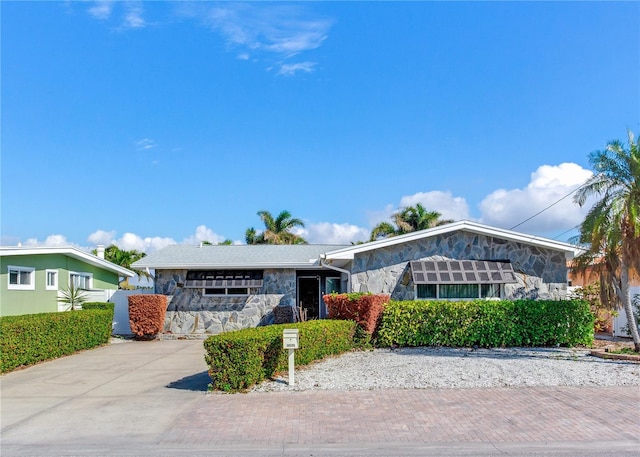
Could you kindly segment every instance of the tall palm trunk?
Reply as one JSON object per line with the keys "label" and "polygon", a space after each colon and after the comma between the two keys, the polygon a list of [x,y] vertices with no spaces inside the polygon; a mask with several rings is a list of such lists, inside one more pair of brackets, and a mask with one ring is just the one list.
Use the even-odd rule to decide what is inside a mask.
{"label": "tall palm trunk", "polygon": [[637,319],[633,310],[629,284],[629,264],[627,254],[623,251],[621,258],[621,286],[619,291],[619,296],[623,305],[627,319],[629,329],[634,343],[635,351],[640,353],[640,335],[638,329]]}

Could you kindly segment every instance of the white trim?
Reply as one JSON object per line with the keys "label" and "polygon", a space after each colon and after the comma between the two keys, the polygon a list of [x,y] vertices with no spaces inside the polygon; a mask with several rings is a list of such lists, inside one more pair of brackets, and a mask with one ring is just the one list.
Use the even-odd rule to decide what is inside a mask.
{"label": "white trim", "polygon": [[36,255],[62,254],[85,262],[91,265],[117,273],[121,276],[131,277],[135,276],[135,273],[125,268],[86,252],[72,246],[60,247],[41,246],[35,247],[18,247],[14,246],[6,247],[0,247],[0,256]]}
{"label": "white trim", "polygon": [[150,268],[158,270],[175,269],[179,269],[196,270],[200,269],[215,270],[245,270],[249,269],[253,270],[260,269],[285,269],[308,270],[318,270],[320,266],[318,259],[314,259],[316,263],[307,263],[303,264],[294,262],[290,263],[267,263],[253,262],[231,263],[165,263],[161,265],[155,263],[147,265],[142,263],[143,259],[131,265],[137,269],[146,269]]}
{"label": "white trim", "polygon": [[69,271],[69,276],[68,281],[69,287],[73,284],[72,280],[72,276],[75,275],[79,276],[88,277],[88,287],[81,289],[88,290],[94,289],[93,288],[93,274],[88,272]]}
{"label": "white trim", "polygon": [[[56,269],[46,269],[45,272],[45,289],[48,290],[58,290],[59,286],[59,271]],[[49,285],[49,275],[50,273],[54,273],[54,284]]]}
{"label": "white trim", "polygon": [[346,275],[346,293],[351,293],[351,273],[349,270],[338,267],[334,265],[331,265],[325,262],[326,255],[322,254],[320,257],[320,265],[325,268],[331,269],[331,270],[339,272]]}
{"label": "white trim", "polygon": [[[35,290],[35,268],[33,267],[7,265],[7,284],[8,290]],[[11,284],[11,271],[21,272],[25,272],[29,273],[29,284]],[[17,276],[20,278],[20,275]]]}
{"label": "white trim", "polygon": [[489,226],[469,221],[459,221],[453,223],[407,234],[387,238],[337,250],[326,253],[325,258],[329,260],[339,259],[348,260],[354,259],[355,254],[368,251],[431,237],[456,231],[464,231],[482,235],[494,237],[564,252],[568,261],[583,250],[579,247],[566,243],[553,240]]}

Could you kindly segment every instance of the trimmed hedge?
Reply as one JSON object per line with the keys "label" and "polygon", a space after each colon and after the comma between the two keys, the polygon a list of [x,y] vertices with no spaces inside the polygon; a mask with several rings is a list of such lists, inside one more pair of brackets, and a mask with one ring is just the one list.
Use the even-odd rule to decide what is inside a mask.
{"label": "trimmed hedge", "polygon": [[167,306],[167,296],[159,294],[141,294],[139,295],[132,295],[128,297],[128,306],[130,327],[132,332],[136,337],[141,338],[150,337],[163,333]]}
{"label": "trimmed hedge", "polygon": [[66,312],[59,312],[14,316],[0,317],[0,372],[5,373],[21,366],[28,366],[43,361],[71,354],[81,350],[88,349],[108,343],[112,331],[113,309],[85,309]]}
{"label": "trimmed hedge", "polygon": [[316,320],[302,323],[275,325],[247,329],[210,336],[203,344],[206,352],[205,359],[209,367],[208,371],[212,381],[210,389],[230,392],[245,390],[262,381],[288,369],[288,351],[283,348],[282,336],[284,328],[297,328],[299,332],[299,348],[295,352],[295,366],[302,366],[330,355],[340,354],[355,348],[354,337],[357,325],[352,321]]}
{"label": "trimmed hedge", "polygon": [[384,309],[384,305],[389,302],[389,295],[383,294],[351,293],[345,293],[341,294],[332,294],[324,295],[323,299],[327,307],[329,319],[353,320],[361,326],[364,331],[370,335],[374,333],[377,328]]}
{"label": "trimmed hedge", "polygon": [[393,301],[386,305],[379,330],[377,344],[381,346],[412,346],[493,347],[573,345],[591,345],[593,341],[593,315],[590,311],[588,302],[580,300],[566,300],[560,301],[540,300],[493,301],[483,300],[474,301]]}
{"label": "trimmed hedge", "polygon": [[114,312],[114,303],[106,302],[87,302],[81,305],[83,310],[92,309],[96,309],[109,310],[113,312]]}

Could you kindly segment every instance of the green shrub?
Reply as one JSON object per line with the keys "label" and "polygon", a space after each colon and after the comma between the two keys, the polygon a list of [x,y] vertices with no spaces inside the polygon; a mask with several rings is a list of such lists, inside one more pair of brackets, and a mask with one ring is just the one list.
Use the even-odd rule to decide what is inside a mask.
{"label": "green shrub", "polygon": [[330,355],[341,354],[354,348],[355,321],[315,320],[301,323],[276,325],[247,329],[210,336],[204,343],[206,353],[205,358],[209,368],[209,375],[212,381],[210,388],[225,391],[238,391],[245,390],[279,372],[286,371],[288,367],[287,350],[283,349],[282,336],[284,328],[297,328],[299,332],[299,348],[295,352],[295,362],[297,366],[305,365]]}
{"label": "green shrub", "polygon": [[114,311],[114,303],[106,302],[87,302],[82,305],[82,309],[86,310],[89,309],[96,309],[109,310]]}
{"label": "green shrub", "polygon": [[60,312],[15,316],[0,317],[0,371],[4,373],[21,366],[28,366],[43,361],[71,354],[78,351],[106,344],[111,336],[113,316],[113,310],[103,309],[89,309],[70,312]]}
{"label": "green shrub", "polygon": [[593,316],[590,312],[588,303],[580,300],[553,301],[549,300],[527,300],[505,301],[477,300],[473,301],[392,301],[385,307],[378,335],[377,344],[381,346],[420,346],[485,347],[534,346],[591,344],[593,339]]}

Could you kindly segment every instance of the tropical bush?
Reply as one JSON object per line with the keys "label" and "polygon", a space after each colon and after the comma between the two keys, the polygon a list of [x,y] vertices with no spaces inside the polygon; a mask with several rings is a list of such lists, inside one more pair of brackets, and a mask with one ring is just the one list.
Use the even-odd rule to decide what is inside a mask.
{"label": "tropical bush", "polygon": [[241,391],[274,376],[276,373],[286,371],[288,367],[287,350],[283,349],[283,329],[299,329],[299,348],[295,352],[295,362],[297,366],[305,365],[328,356],[344,353],[355,347],[356,324],[352,321],[316,320],[302,323],[275,325],[247,329],[210,336],[204,343],[206,353],[205,358],[209,368],[209,375],[212,381],[210,385],[211,389],[227,391]]}
{"label": "tropical bush", "polygon": [[112,330],[113,309],[85,309],[72,312],[60,312],[0,317],[0,369],[2,373],[10,371],[18,367],[32,365],[39,362],[71,354],[81,350],[88,349],[108,343]]}
{"label": "tropical bush", "polygon": [[83,304],[87,301],[87,296],[85,291],[71,284],[69,287],[60,291],[60,295],[57,300],[60,304],[68,305],[71,312],[77,309],[81,309]]}
{"label": "tropical bush", "polygon": [[560,301],[540,300],[492,301],[483,300],[469,301],[391,301],[385,308],[378,333],[377,344],[381,346],[417,346],[488,347],[574,345],[589,345],[593,343],[594,316],[590,311],[588,302],[581,300],[566,300]]}
{"label": "tropical bush", "polygon": [[350,293],[334,294],[323,295],[323,299],[327,307],[329,319],[354,320],[367,334],[372,335],[377,328],[384,309],[384,305],[389,301],[389,295],[384,294]]}
{"label": "tropical bush", "polygon": [[130,326],[132,333],[139,338],[144,338],[154,336],[159,334],[163,331],[167,305],[167,296],[159,294],[143,294],[139,295],[132,295],[128,297],[128,306]]}

